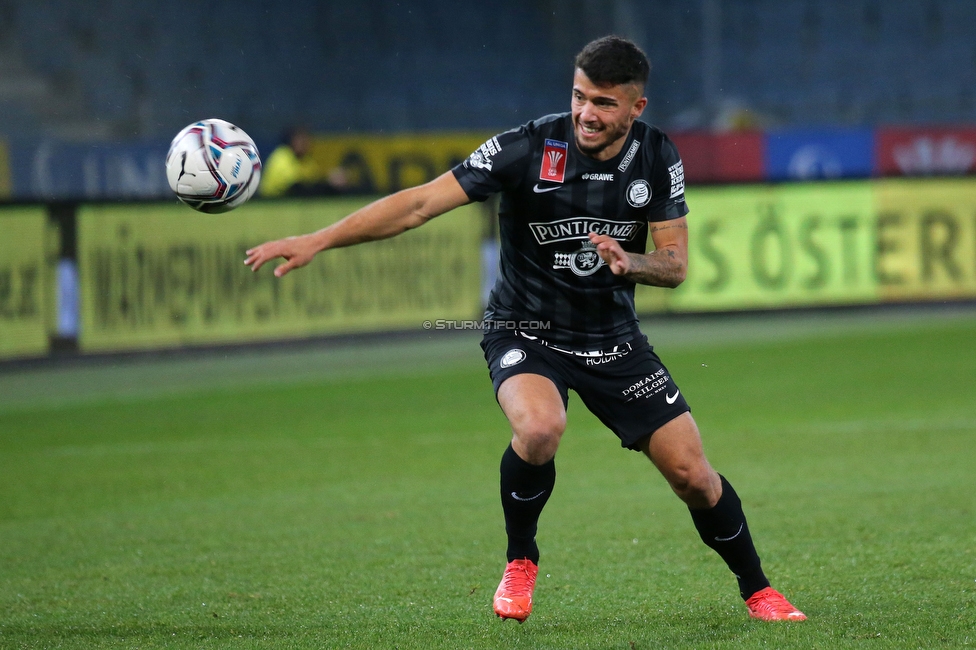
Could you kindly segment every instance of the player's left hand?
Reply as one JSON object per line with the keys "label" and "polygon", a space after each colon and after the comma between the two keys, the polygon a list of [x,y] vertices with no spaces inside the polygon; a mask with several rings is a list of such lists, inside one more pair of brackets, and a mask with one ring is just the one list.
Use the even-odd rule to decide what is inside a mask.
{"label": "player's left hand", "polygon": [[600,235],[593,233],[589,233],[589,238],[592,243],[596,245],[598,253],[614,275],[623,275],[630,271],[632,267],[632,262],[628,253],[622,249],[618,241],[607,235]]}

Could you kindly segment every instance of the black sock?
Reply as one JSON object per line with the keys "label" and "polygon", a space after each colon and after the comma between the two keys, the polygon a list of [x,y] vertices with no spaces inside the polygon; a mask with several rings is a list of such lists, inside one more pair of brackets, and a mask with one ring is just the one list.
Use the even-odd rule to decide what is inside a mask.
{"label": "black sock", "polygon": [[752,540],[740,500],[732,487],[725,478],[720,476],[723,490],[721,498],[713,508],[700,510],[690,509],[690,513],[703,542],[719,554],[736,577],[742,599],[747,599],[756,592],[771,585],[762,571],[760,560]]}
{"label": "black sock", "polygon": [[538,519],[552,491],[555,481],[555,468],[554,459],[541,466],[533,465],[521,459],[510,445],[503,454],[500,469],[501,498],[508,538],[507,561],[526,558],[538,564],[539,560],[539,551],[535,540]]}

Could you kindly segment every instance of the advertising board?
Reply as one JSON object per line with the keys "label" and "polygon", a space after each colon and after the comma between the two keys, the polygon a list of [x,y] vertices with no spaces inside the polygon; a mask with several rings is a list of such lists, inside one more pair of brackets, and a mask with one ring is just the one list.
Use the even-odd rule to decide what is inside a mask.
{"label": "advertising board", "polygon": [[328,252],[317,257],[308,267],[280,279],[272,275],[273,263],[255,273],[243,265],[246,249],[266,240],[311,231],[327,226],[367,202],[364,198],[305,201],[256,201],[230,214],[204,215],[180,205],[109,205],[80,207],[78,218],[78,241],[82,323],[78,346],[83,352],[151,348],[305,337],[328,334],[419,328],[426,318],[463,319],[476,317],[480,309],[480,244],[483,227],[479,206],[467,206],[396,238]]}
{"label": "advertising board", "polygon": [[47,279],[45,255],[46,241],[46,211],[40,207],[0,207],[0,359],[44,355],[49,349],[48,320],[50,289]]}
{"label": "advertising board", "polygon": [[638,286],[636,296],[638,311],[717,311],[976,298],[976,179],[887,179],[883,180],[689,188],[689,269],[686,281],[674,291]]}

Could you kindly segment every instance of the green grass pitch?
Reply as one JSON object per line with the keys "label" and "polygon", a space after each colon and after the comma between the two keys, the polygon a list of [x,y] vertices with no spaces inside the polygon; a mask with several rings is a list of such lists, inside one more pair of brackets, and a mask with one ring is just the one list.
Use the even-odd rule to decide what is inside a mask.
{"label": "green grass pitch", "polygon": [[648,322],[644,326],[694,408],[711,461],[738,487],[769,577],[811,618],[800,625],[750,621],[726,567],[699,541],[685,510],[645,459],[626,450],[574,399],[558,464],[557,488],[541,521],[539,541],[543,554],[534,614],[524,625],[496,620],[489,604],[503,565],[504,539],[497,489],[497,466],[508,437],[474,338],[462,335],[410,341],[172,357],[0,372],[0,649],[13,648],[831,648],[955,648],[976,646],[976,312],[971,310],[770,316]]}

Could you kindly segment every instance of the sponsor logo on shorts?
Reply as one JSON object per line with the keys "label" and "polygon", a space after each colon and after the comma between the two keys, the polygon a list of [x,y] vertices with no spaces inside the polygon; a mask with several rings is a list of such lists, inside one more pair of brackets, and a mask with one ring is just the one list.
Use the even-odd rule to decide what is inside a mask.
{"label": "sponsor logo on shorts", "polygon": [[629,204],[635,208],[641,208],[649,203],[652,194],[650,186],[646,180],[639,179],[632,182],[628,187],[626,193],[626,197]]}
{"label": "sponsor logo on shorts", "polygon": [[612,350],[593,353],[584,353],[580,355],[585,357],[585,363],[588,367],[610,363],[619,359],[629,354],[631,350],[630,343],[623,346],[615,346]]}
{"label": "sponsor logo on shorts", "polygon": [[[665,390],[671,379],[663,367],[654,373],[649,375],[621,391],[627,402],[640,398],[648,398]],[[675,393],[675,398],[677,397],[677,393]]]}
{"label": "sponsor logo on shorts", "polygon": [[529,335],[521,331],[518,333],[524,338],[535,341],[545,346],[550,349],[562,354],[584,359],[586,365],[599,365],[617,360],[628,354],[633,350],[633,346],[629,342],[614,346],[611,350],[592,350],[588,351],[567,349],[549,342],[538,337]]}
{"label": "sponsor logo on shorts", "polygon": [[500,367],[504,369],[514,366],[525,360],[526,354],[523,350],[515,348],[517,349],[512,349],[505,353],[500,362]]}

